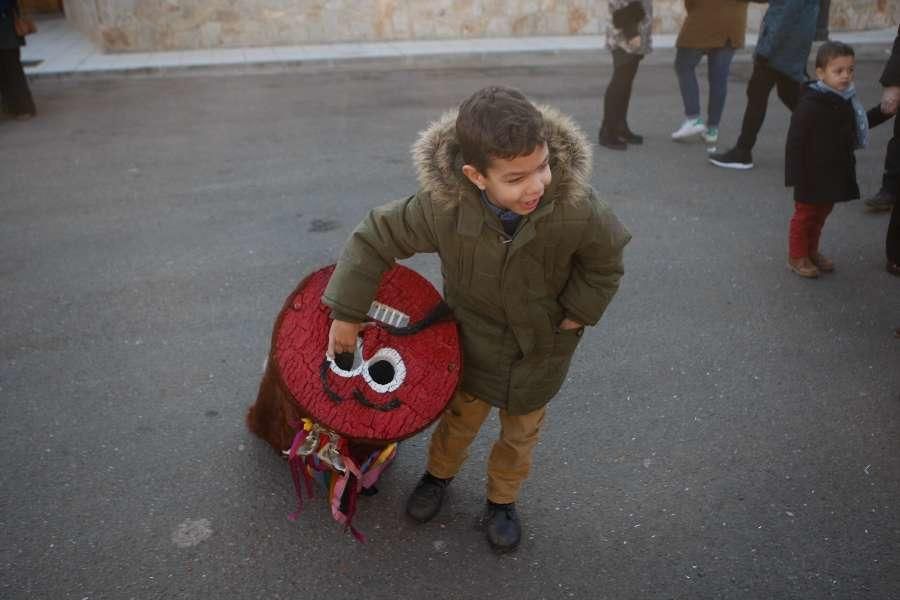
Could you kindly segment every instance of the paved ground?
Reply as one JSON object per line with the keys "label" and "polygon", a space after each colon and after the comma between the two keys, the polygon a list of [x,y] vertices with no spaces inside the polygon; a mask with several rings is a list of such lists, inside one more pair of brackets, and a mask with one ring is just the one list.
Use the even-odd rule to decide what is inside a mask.
{"label": "paved ground", "polygon": [[[328,518],[324,504],[311,505],[296,524],[285,519],[295,504],[287,467],[245,430],[242,416],[254,397],[273,319],[285,296],[305,273],[334,260],[344,239],[371,206],[415,189],[407,149],[426,122],[482,84],[504,81],[569,112],[593,135],[607,66],[561,65],[551,68],[513,68],[34,82],[40,118],[24,124],[1,120],[0,205],[0,466],[0,597],[13,599],[188,598],[560,598],[623,599],[900,598],[900,396],[900,343],[890,332],[900,324],[900,281],[884,273],[884,216],[864,214],[860,201],[838,207],[825,230],[824,247],[838,262],[837,274],[815,281],[800,280],[784,268],[790,193],[781,184],[786,111],[773,103],[750,173],[725,172],[706,165],[702,145],[676,145],[666,138],[681,117],[674,77],[669,67],[645,65],[638,76],[631,122],[649,142],[624,154],[597,150],[593,182],[633,232],[623,287],[601,325],[587,333],[564,390],[553,403],[533,474],[520,504],[528,535],[517,555],[495,558],[473,526],[483,500],[483,462],[496,422],[482,436],[437,522],[417,527],[402,516],[402,501],[421,471],[427,435],[405,443],[378,496],[366,500],[357,523],[371,538],[359,546]],[[858,156],[861,188],[874,192],[889,131],[882,127]],[[748,65],[736,65],[722,136],[726,144],[735,139]],[[866,63],[858,71],[865,103],[876,102],[879,64]],[[412,264],[435,280],[437,263],[427,256]]]}

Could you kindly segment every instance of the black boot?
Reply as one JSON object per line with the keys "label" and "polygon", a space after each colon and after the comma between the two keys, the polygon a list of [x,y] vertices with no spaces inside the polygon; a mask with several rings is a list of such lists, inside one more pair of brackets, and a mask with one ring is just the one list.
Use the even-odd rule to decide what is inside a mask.
{"label": "black boot", "polygon": [[424,523],[432,519],[440,510],[447,487],[452,479],[442,479],[435,477],[426,471],[408,499],[406,507],[406,511],[409,516],[417,521]]}
{"label": "black boot", "polygon": [[521,539],[521,524],[516,510],[515,503],[503,504],[498,504],[488,501],[482,521],[482,525],[485,526],[487,539],[495,552],[501,553],[510,552],[516,549]]}
{"label": "black boot", "polygon": [[641,145],[644,141],[644,137],[635,133],[631,131],[626,123],[619,131],[619,135],[627,144],[636,145]]}
{"label": "black boot", "polygon": [[619,134],[614,132],[609,126],[602,126],[598,133],[598,141],[599,145],[615,150],[626,150],[627,146],[626,142]]}

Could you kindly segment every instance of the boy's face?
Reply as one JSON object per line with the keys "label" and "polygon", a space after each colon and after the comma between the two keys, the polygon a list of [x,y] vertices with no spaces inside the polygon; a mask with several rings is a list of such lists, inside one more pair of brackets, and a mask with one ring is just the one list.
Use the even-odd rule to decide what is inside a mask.
{"label": "boy's face", "polygon": [[830,87],[840,91],[844,91],[848,89],[854,80],[855,60],[853,56],[840,56],[830,60],[824,68],[817,67],[816,72],[817,78]]}
{"label": "boy's face", "polygon": [[526,215],[534,211],[538,206],[546,188],[552,179],[549,164],[549,151],[546,143],[542,143],[529,154],[510,159],[492,158],[486,173],[481,173],[471,165],[463,165],[463,171],[467,178],[480,189],[484,190],[492,203],[520,215]]}

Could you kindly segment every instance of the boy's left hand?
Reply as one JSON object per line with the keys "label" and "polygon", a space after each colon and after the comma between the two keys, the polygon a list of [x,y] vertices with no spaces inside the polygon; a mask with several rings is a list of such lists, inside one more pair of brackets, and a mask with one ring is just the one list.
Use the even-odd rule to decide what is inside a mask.
{"label": "boy's left hand", "polygon": [[579,329],[585,326],[584,325],[573,320],[568,318],[564,318],[559,324],[558,329],[563,330],[568,330]]}

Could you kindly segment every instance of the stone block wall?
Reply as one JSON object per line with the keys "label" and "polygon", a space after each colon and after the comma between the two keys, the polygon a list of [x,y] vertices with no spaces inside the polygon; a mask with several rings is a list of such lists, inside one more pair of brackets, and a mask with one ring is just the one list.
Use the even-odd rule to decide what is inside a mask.
{"label": "stone block wall", "polygon": [[[67,17],[105,51],[114,52],[311,44],[315,43],[568,35],[590,35],[604,32],[608,18],[607,3],[601,0],[65,0]],[[900,0],[832,0],[831,25],[834,30],[857,30],[891,26],[900,20]],[[654,0],[655,32],[676,33],[684,17],[683,0]],[[755,31],[766,6],[751,4],[750,30]]]}

